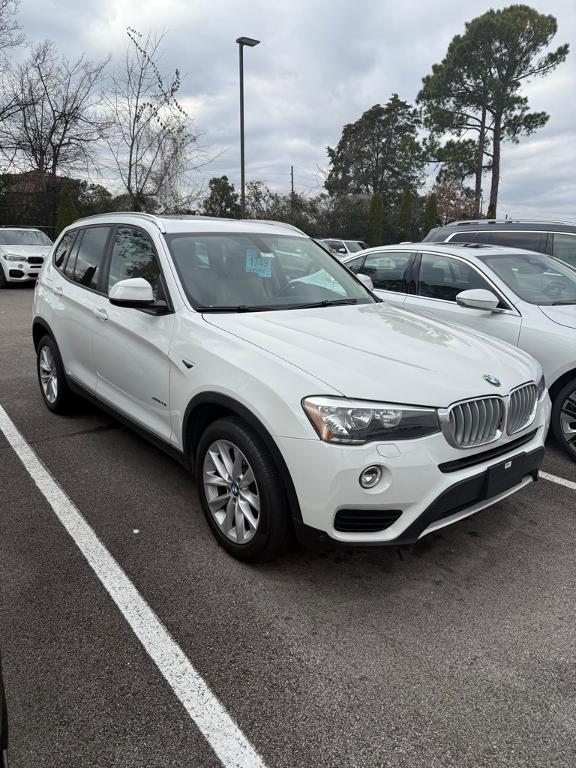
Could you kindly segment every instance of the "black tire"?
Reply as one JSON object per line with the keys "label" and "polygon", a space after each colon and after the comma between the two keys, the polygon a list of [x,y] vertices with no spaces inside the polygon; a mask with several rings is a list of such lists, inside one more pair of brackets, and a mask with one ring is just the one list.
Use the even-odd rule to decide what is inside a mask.
{"label": "black tire", "polygon": [[8,283],[3,269],[0,265],[0,289],[3,289],[8,287]]}
{"label": "black tire", "polygon": [[555,396],[552,409],[551,424],[553,434],[559,444],[574,461],[576,461],[576,432],[572,435],[566,435],[562,423],[562,419],[573,415],[573,428],[576,429],[576,378],[566,384]]}
{"label": "black tire", "polygon": [[[58,348],[54,340],[49,335],[45,335],[40,341],[37,348],[37,372],[41,395],[46,406],[49,410],[55,413],[65,413],[70,410],[74,402],[74,397],[69,388],[61,358]],[[53,401],[48,397],[43,387],[41,370],[41,360],[43,356],[43,350],[47,350],[54,362],[54,370],[57,388],[56,395]]]}
{"label": "black tire", "polygon": [[[270,560],[282,554],[291,546],[293,539],[293,532],[286,499],[279,473],[270,453],[258,435],[238,417],[227,417],[216,421],[207,427],[200,440],[196,454],[196,475],[199,499],[206,519],[217,541],[226,551],[239,560],[250,562]],[[257,527],[247,543],[238,543],[227,536],[216,520],[209,507],[204,481],[204,465],[208,450],[216,441],[225,441],[241,451],[253,473],[256,483],[250,487],[255,488],[260,501]],[[230,490],[228,495],[232,498]]]}

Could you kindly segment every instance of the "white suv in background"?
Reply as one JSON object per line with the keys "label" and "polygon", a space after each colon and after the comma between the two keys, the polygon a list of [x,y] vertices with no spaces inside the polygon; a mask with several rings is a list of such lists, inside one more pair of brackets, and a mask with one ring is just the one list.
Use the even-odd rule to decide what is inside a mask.
{"label": "white suv in background", "polygon": [[29,228],[1,227],[0,232],[0,289],[6,288],[9,283],[21,283],[36,280],[46,257],[52,245],[51,240],[39,229]]}
{"label": "white suv in background", "polygon": [[63,233],[41,275],[35,291],[33,331],[41,393],[49,410],[61,412],[75,392],[89,397],[154,440],[196,472],[201,507],[216,538],[232,555],[245,560],[271,557],[287,546],[294,529],[301,540],[355,545],[412,542],[430,532],[469,515],[533,482],[541,463],[551,407],[539,364],[521,350],[383,304],[332,255],[298,230],[280,223],[115,213],[78,221]]}

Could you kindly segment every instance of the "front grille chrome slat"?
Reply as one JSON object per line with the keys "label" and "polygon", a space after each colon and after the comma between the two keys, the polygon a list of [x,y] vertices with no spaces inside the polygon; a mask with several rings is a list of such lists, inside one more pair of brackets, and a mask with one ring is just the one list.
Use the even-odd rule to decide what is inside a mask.
{"label": "front grille chrome slat", "polygon": [[534,420],[536,414],[537,404],[537,389],[535,384],[530,383],[513,390],[510,394],[508,411],[507,430],[507,434],[512,435],[530,426]]}
{"label": "front grille chrome slat", "polygon": [[455,404],[446,412],[441,420],[443,431],[449,442],[456,447],[465,448],[480,446],[492,442],[500,437],[503,428],[504,406],[502,398],[498,397],[483,397]]}

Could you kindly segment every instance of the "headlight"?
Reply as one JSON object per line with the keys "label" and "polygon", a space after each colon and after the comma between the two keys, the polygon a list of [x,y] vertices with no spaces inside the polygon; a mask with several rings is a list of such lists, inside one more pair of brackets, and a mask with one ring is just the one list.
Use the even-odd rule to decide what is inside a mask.
{"label": "headlight", "polygon": [[6,261],[17,262],[26,262],[26,258],[25,256],[9,254],[6,254],[2,256]]}
{"label": "headlight", "polygon": [[538,401],[541,399],[546,389],[546,386],[544,374],[543,373],[537,384],[537,397]]}
{"label": "headlight", "polygon": [[320,438],[326,442],[345,444],[362,444],[376,440],[400,440],[413,439],[432,434],[440,430],[436,409],[330,397],[307,397],[302,402],[303,407]]}

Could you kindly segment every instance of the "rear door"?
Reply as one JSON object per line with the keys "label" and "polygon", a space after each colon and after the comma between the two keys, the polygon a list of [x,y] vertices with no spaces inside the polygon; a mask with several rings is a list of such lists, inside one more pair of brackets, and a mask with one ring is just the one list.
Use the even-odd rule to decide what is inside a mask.
{"label": "rear door", "polygon": [[[171,435],[169,397],[169,385],[170,369],[169,354],[174,323],[174,317],[155,246],[151,236],[141,228],[129,225],[118,225],[113,234],[107,268],[104,277],[103,293],[99,298],[98,326],[94,335],[93,350],[97,381],[96,390],[98,396],[164,440],[169,441]],[[140,276],[151,283],[158,305],[150,310],[115,306],[108,299],[109,290],[119,280]]]}
{"label": "rear door", "polygon": [[[404,308],[423,313],[435,318],[474,329],[501,339],[517,346],[521,327],[521,316],[492,283],[474,266],[462,259],[440,253],[423,253],[420,257],[416,272],[416,295],[407,295]],[[496,294],[501,301],[497,311],[478,310],[460,306],[456,302],[456,297],[460,292],[472,289],[484,289]]]}

